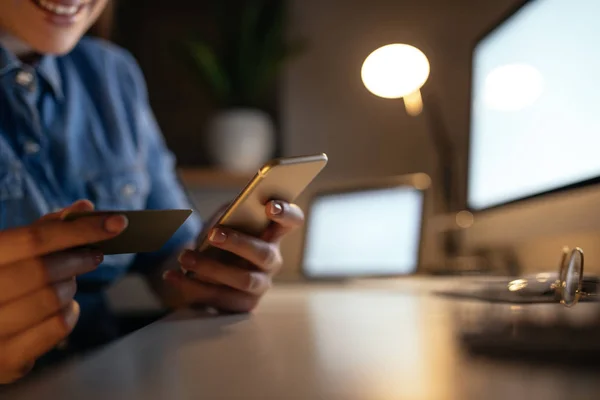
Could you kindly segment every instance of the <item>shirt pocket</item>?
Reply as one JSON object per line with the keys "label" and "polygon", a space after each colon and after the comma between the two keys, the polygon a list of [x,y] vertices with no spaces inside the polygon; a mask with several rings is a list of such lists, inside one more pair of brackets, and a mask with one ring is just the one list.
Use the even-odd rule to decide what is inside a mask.
{"label": "shirt pocket", "polygon": [[95,204],[97,210],[137,210],[146,208],[147,199],[150,191],[150,180],[147,171],[141,168],[133,167],[116,171],[103,171],[103,173],[88,181],[88,188],[91,192],[91,199]]}

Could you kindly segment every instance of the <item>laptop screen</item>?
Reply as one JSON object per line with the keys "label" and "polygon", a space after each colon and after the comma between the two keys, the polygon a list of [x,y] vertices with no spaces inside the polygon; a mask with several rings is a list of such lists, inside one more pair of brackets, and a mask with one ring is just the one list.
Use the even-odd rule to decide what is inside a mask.
{"label": "laptop screen", "polygon": [[423,192],[408,185],[390,188],[373,189],[341,193],[318,195],[310,206],[307,219],[303,264],[304,274],[310,277],[349,277],[387,275],[402,275],[416,272],[419,256],[423,202]]}

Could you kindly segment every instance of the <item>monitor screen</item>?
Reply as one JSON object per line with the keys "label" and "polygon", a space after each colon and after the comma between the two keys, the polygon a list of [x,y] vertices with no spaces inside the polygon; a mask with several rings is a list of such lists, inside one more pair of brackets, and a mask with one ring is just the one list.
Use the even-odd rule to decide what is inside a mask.
{"label": "monitor screen", "polygon": [[303,262],[303,270],[308,277],[344,277],[410,274],[416,271],[418,264],[423,202],[423,193],[412,187],[401,187],[365,190],[316,196],[308,211]]}
{"label": "monitor screen", "polygon": [[597,178],[600,174],[600,33],[600,0],[534,0],[527,3],[514,14],[479,41],[474,50],[473,62],[470,146],[468,186],[468,204],[470,209],[479,210],[526,198]]}

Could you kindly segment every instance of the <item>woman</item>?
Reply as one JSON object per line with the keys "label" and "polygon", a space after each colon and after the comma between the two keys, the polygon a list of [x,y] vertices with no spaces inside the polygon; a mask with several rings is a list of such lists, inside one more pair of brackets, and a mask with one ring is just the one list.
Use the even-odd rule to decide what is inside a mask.
{"label": "woman", "polygon": [[[50,354],[68,354],[107,342],[117,335],[102,294],[103,289],[135,264],[150,277],[163,276],[152,283],[167,304],[173,306],[199,304],[229,311],[244,312],[252,310],[270,285],[272,276],[281,266],[279,243],[284,235],[302,224],[303,214],[297,206],[278,201],[267,204],[265,212],[275,223],[262,238],[253,238],[217,227],[211,229],[209,237],[214,246],[241,256],[252,268],[224,264],[192,249],[200,232],[200,221],[192,217],[159,253],[143,256],[124,255],[104,257],[96,252],[66,250],[118,235],[128,224],[123,216],[89,218],[67,223],[61,219],[67,212],[96,209],[162,209],[190,207],[174,173],[174,159],[166,147],[149,106],[143,77],[134,60],[127,52],[106,42],[82,37],[107,5],[107,0],[8,0],[0,2],[0,382],[13,382],[28,372],[40,357],[46,361]],[[194,273],[192,278],[182,274],[180,266]],[[160,267],[147,270],[151,264]]]}

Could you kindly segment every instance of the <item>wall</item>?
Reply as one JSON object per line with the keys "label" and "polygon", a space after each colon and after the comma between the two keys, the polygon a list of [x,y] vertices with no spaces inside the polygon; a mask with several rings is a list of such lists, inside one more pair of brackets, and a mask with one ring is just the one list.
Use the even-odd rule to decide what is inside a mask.
{"label": "wall", "polygon": [[[212,39],[218,37],[212,10],[214,1],[200,0],[178,2],[176,6],[161,0],[128,0],[116,2],[113,41],[126,48],[134,55],[143,70],[148,88],[151,105],[170,149],[176,154],[180,165],[190,166],[207,165],[212,161],[206,147],[205,136],[206,128],[217,107],[210,95],[208,88],[193,65],[185,49],[184,42],[196,37]],[[279,117],[277,107],[278,101],[276,93],[269,97],[266,111],[272,115],[277,125]],[[234,6],[239,0],[234,0],[227,3],[231,8],[229,16],[235,21],[234,15],[236,11]],[[279,137],[276,137],[275,154],[279,154],[280,148]]]}
{"label": "wall", "polygon": [[[283,79],[282,114],[284,137],[283,151],[285,155],[325,152],[330,156],[330,163],[313,189],[330,181],[351,178],[360,178],[417,172],[433,173],[435,168],[432,144],[422,117],[413,118],[406,115],[401,102],[376,98],[364,88],[360,79],[360,69],[366,55],[384,44],[399,42],[412,44],[422,49],[431,61],[431,76],[424,89],[441,99],[441,106],[447,126],[458,151],[457,157],[464,168],[468,120],[468,94],[470,67],[470,50],[476,36],[516,2],[505,0],[460,0],[455,1],[343,0],[293,0],[293,33],[302,35],[310,41],[310,51],[293,64]],[[295,275],[298,270],[302,232],[298,232],[284,243],[285,275]],[[429,232],[425,245],[425,263],[434,263],[437,259],[435,236]],[[304,206],[311,190],[298,202]]]}

